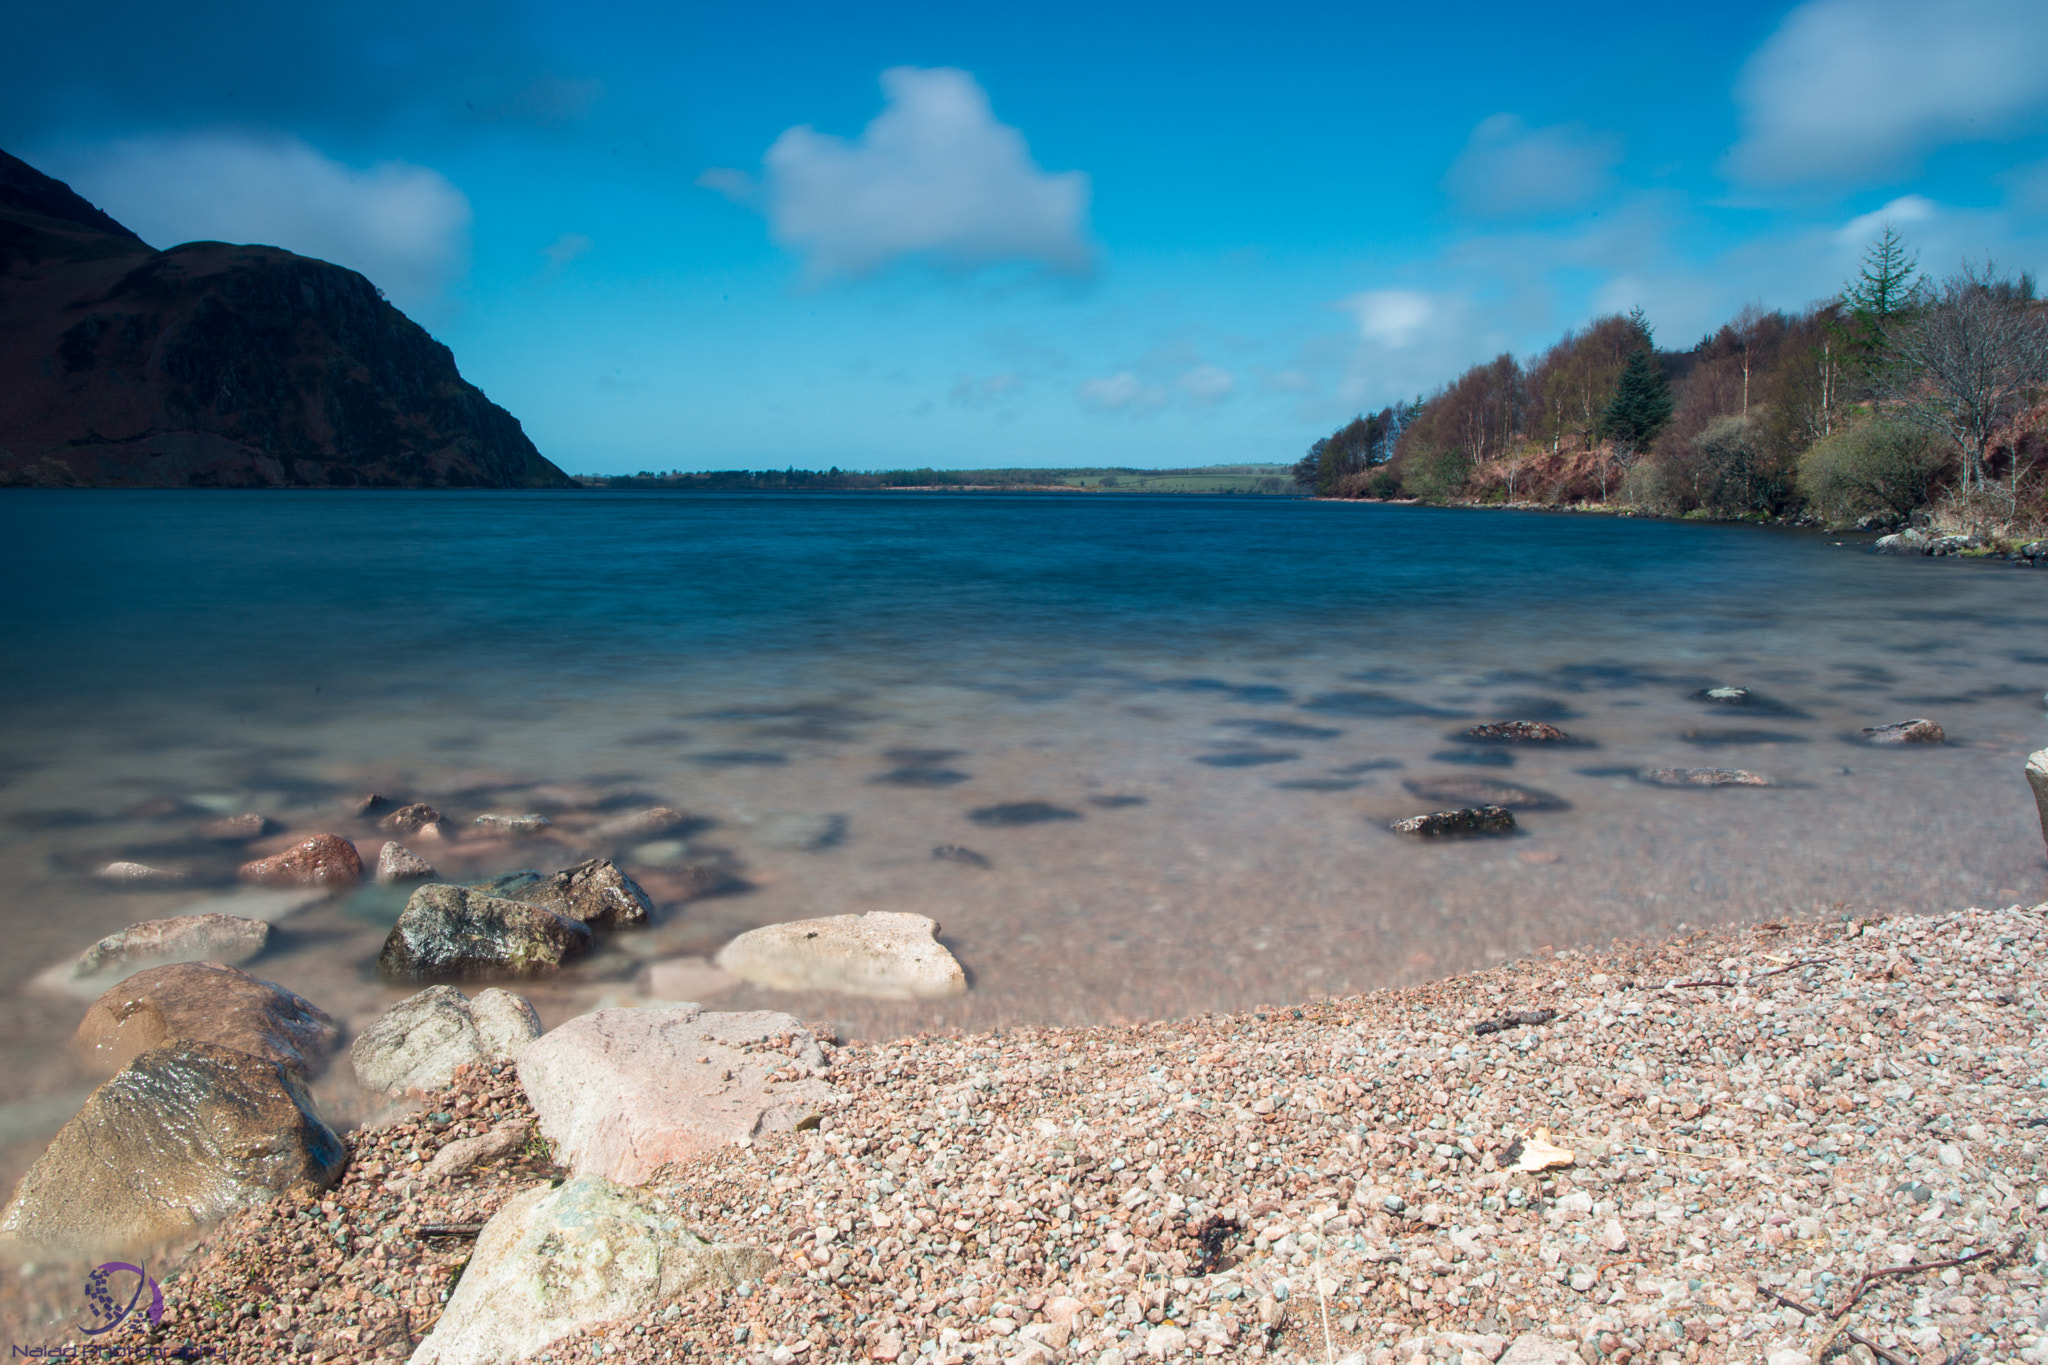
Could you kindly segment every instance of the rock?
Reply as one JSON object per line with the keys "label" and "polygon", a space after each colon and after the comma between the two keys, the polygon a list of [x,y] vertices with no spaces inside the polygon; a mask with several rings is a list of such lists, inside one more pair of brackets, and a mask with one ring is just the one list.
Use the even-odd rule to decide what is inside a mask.
{"label": "rock", "polygon": [[243,881],[279,886],[351,886],[361,881],[363,870],[357,850],[350,841],[334,834],[319,834],[285,852],[245,864],[237,872]]}
{"label": "rock", "polygon": [[1628,1245],[1628,1241],[1625,1230],[1618,1219],[1608,1218],[1597,1241],[1606,1250],[1612,1253],[1619,1253],[1625,1251]]}
{"label": "rock", "polygon": [[1902,531],[1880,537],[1872,547],[1875,553],[1893,555],[1924,555],[1932,553],[1933,538],[1918,529],[1909,528]]}
{"label": "rock", "polygon": [[2034,795],[2043,836],[2044,843],[2048,843],[2048,748],[2031,753],[2026,763],[2025,772]]}
{"label": "rock", "polygon": [[382,884],[416,880],[427,880],[438,876],[431,864],[395,841],[387,841],[380,850],[375,875],[375,882]]}
{"label": "rock", "polygon": [[762,1278],[776,1266],[774,1255],[758,1247],[706,1243],[655,1201],[596,1177],[580,1176],[556,1188],[540,1187],[512,1197],[486,1224],[456,1288],[431,1331],[411,1355],[411,1365],[503,1365],[530,1358],[554,1341],[603,1322],[644,1317],[677,1299]]}
{"label": "rock", "polygon": [[485,813],[476,817],[473,826],[486,834],[511,835],[532,835],[550,827],[553,822],[544,815],[536,814]]}
{"label": "rock", "polygon": [[1691,695],[1691,699],[1723,705],[1742,706],[1750,704],[1752,700],[1752,694],[1748,689],[1734,686],[1718,686],[1697,691]]}
{"label": "rock", "polygon": [[1580,1357],[1570,1342],[1531,1332],[1517,1337],[1506,1349],[1499,1359],[1499,1365],[1581,1365]]}
{"label": "rock", "polygon": [[279,827],[264,816],[254,813],[245,813],[205,822],[194,831],[198,838],[222,842],[246,842],[276,831]]}
{"label": "rock", "polygon": [[1144,1343],[1146,1354],[1155,1359],[1167,1359],[1179,1353],[1186,1345],[1186,1332],[1174,1325],[1159,1325],[1151,1328],[1146,1334]]}
{"label": "rock", "polygon": [[619,815],[598,824],[587,832],[588,840],[600,842],[624,842],[658,838],[688,823],[688,816],[667,807],[657,806]]}
{"label": "rock", "polygon": [[1859,732],[1865,742],[1880,745],[1929,745],[1945,743],[1945,735],[1941,726],[1930,719],[1918,718],[1876,727],[1866,727]]}
{"label": "rock", "polygon": [[479,1165],[517,1151],[528,1142],[532,1126],[524,1119],[503,1121],[487,1132],[474,1137],[453,1140],[442,1146],[422,1172],[427,1179],[448,1179],[464,1174]]}
{"label": "rock", "polygon": [[646,991],[653,999],[676,1002],[699,1002],[729,993],[744,984],[741,978],[716,966],[709,960],[700,956],[690,956],[655,962],[648,967]]}
{"label": "rock", "polygon": [[932,856],[935,860],[954,862],[969,866],[985,869],[992,867],[991,861],[985,855],[966,847],[952,844],[933,847]]}
{"label": "rock", "polygon": [[367,1027],[354,1041],[349,1056],[359,1083],[367,1090],[386,1094],[430,1090],[447,1084],[461,1066],[497,1061],[516,1061],[540,1033],[539,1017],[525,999],[497,988],[481,991],[473,1002],[452,986],[438,985],[395,1003]]}
{"label": "rock", "polygon": [[1394,822],[1389,827],[1391,831],[1423,838],[1457,837],[1512,834],[1517,827],[1513,813],[1497,805],[1485,805],[1479,807],[1419,815]]}
{"label": "rock", "polygon": [[348,802],[347,810],[352,818],[363,819],[372,819],[386,815],[399,808],[401,803],[373,792]]}
{"label": "rock", "polygon": [[431,806],[421,802],[403,806],[385,816],[379,823],[379,828],[384,831],[401,835],[428,834],[437,837],[447,838],[443,816]]}
{"label": "rock", "polygon": [[1643,775],[1644,780],[1656,785],[1671,787],[1767,786],[1772,785],[1769,779],[1744,770],[1713,768],[1663,768],[1646,771]]}
{"label": "rock", "polygon": [[2027,559],[2048,558],[2048,540],[2038,540],[2020,546],[2016,552],[2020,556]]}
{"label": "rock", "polygon": [[863,915],[848,914],[767,926],[740,935],[715,956],[718,967],[757,984],[785,990],[811,990],[881,999],[935,999],[965,993],[965,973],[947,949],[936,941],[938,923],[920,914],[874,911]]}
{"label": "rock", "polygon": [[1550,793],[1497,780],[1480,777],[1448,776],[1407,780],[1402,784],[1410,793],[1426,800],[1451,804],[1461,807],[1491,806],[1514,810],[1566,810],[1571,804]]}
{"label": "rock", "polygon": [[[575,1018],[533,1043],[519,1063],[519,1075],[545,1136],[556,1145],[558,1159],[574,1171],[636,1185],[644,1182],[662,1165],[746,1138],[793,1130],[837,1100],[840,1092],[820,1078],[826,1062],[816,1040],[798,1020],[778,1012],[708,1013],[682,1005],[671,1009],[606,1009]],[[806,1075],[803,1079],[776,1079],[791,1066]]]}
{"label": "rock", "polygon": [[184,1041],[143,1053],[97,1090],[29,1169],[0,1217],[0,1239],[38,1248],[96,1251],[136,1246],[187,1232],[230,1212],[296,1186],[327,1187],[339,1174],[347,1154],[340,1140],[318,1118],[298,1074],[280,1063],[212,1043]]}
{"label": "rock", "polygon": [[526,903],[544,906],[595,930],[611,931],[645,926],[651,919],[652,905],[642,888],[609,860],[593,859],[567,869],[506,890],[499,894]]}
{"label": "rock", "polygon": [[183,962],[139,971],[101,995],[88,1010],[74,1034],[74,1047],[84,1062],[103,1075],[117,1071],[148,1050],[188,1041],[229,1047],[282,1065],[303,1076],[315,1075],[339,1042],[339,1031],[326,1014],[295,993],[218,962]]}
{"label": "rock", "polygon": [[267,944],[271,927],[262,920],[215,913],[171,917],[140,922],[109,935],[80,954],[69,975],[75,980],[122,977],[147,968],[182,962],[212,962],[237,965],[259,955]]}
{"label": "rock", "polygon": [[378,957],[378,972],[390,981],[541,976],[588,952],[592,933],[586,925],[543,906],[487,896],[454,885],[432,884],[413,892]]}
{"label": "rock", "polygon": [[1785,1346],[1768,1351],[1765,1356],[1765,1365],[1811,1365],[1810,1357],[1806,1352],[1791,1346]]}
{"label": "rock", "polygon": [[1529,720],[1516,720],[1474,726],[1463,732],[1466,738],[1482,742],[1569,743],[1573,738],[1558,727],[1545,722]]}
{"label": "rock", "polygon": [[969,819],[979,824],[994,827],[1011,827],[1056,821],[1083,819],[1080,813],[1040,801],[1028,801],[1002,804],[972,810],[968,814]]}
{"label": "rock", "polygon": [[171,883],[185,880],[186,874],[181,871],[127,861],[113,861],[98,869],[93,875],[102,880],[127,883],[142,882]]}

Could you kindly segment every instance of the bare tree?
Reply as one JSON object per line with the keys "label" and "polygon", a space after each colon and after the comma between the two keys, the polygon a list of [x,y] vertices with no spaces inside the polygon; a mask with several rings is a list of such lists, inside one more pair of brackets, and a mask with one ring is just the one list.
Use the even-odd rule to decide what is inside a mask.
{"label": "bare tree", "polygon": [[1981,268],[1966,261],[1959,272],[1942,280],[1928,292],[1924,306],[1886,333],[1895,367],[1891,389],[1903,402],[1901,412],[1910,420],[1952,441],[1963,455],[1964,494],[1973,495],[1985,487],[1993,438],[1999,428],[2048,388],[2048,313],[2035,298],[2032,277],[2001,278],[1988,260]]}

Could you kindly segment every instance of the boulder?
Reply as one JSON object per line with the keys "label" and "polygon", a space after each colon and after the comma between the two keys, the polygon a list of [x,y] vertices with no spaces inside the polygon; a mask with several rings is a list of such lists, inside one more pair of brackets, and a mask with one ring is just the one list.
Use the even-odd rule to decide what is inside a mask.
{"label": "boulder", "polygon": [[0,1217],[0,1239],[38,1250],[100,1251],[138,1246],[188,1232],[248,1204],[301,1185],[325,1189],[339,1174],[347,1154],[340,1140],[318,1119],[299,1075],[282,1064],[214,1043],[183,1041],[143,1053],[97,1089],[22,1178]]}
{"label": "boulder", "polygon": [[127,883],[143,882],[158,883],[170,883],[186,880],[186,874],[179,870],[162,868],[130,861],[113,861],[99,868],[93,875],[102,880]]}
{"label": "boulder", "polygon": [[243,881],[279,886],[352,886],[361,881],[363,870],[359,855],[353,843],[335,834],[319,834],[282,853],[245,864],[237,872]]}
{"label": "boulder", "polygon": [[1568,733],[1546,722],[1530,720],[1517,720],[1477,725],[1464,731],[1465,738],[1482,742],[1533,743],[1569,743],[1573,739]]}
{"label": "boulder", "polygon": [[657,806],[618,815],[599,823],[587,832],[587,839],[597,842],[626,842],[658,838],[688,823],[688,816],[669,808]]}
{"label": "boulder", "polygon": [[546,907],[484,895],[461,887],[435,883],[414,891],[389,934],[376,964],[387,980],[484,979],[495,977],[530,977],[549,973],[586,952],[592,940],[589,927]]}
{"label": "boulder", "polygon": [[2048,558],[2048,540],[2038,540],[2020,546],[2015,553],[2019,556],[2026,559],[2033,559]]}
{"label": "boulder", "polygon": [[608,1321],[647,1318],[675,1300],[762,1279],[777,1263],[764,1248],[704,1242],[656,1200],[596,1177],[580,1176],[555,1187],[539,1187],[512,1197],[486,1223],[456,1288],[432,1329],[411,1355],[411,1365],[504,1365],[531,1358],[555,1341]]}
{"label": "boulder", "polygon": [[524,884],[507,888],[498,894],[526,903],[544,906],[599,932],[642,927],[650,921],[652,905],[642,888],[608,859],[594,859]]}
{"label": "boulder", "polygon": [[1513,834],[1518,828],[1513,814],[1499,805],[1489,804],[1471,808],[1430,813],[1399,820],[1389,826],[1390,831],[1422,838],[1467,837]]}
{"label": "boulder", "polygon": [[1771,782],[1765,777],[1744,770],[1702,767],[1698,768],[1663,768],[1645,771],[1642,779],[1656,785],[1673,787],[1770,786]]}
{"label": "boulder", "polygon": [[271,928],[263,920],[210,912],[143,921],[109,935],[82,952],[69,973],[74,980],[117,979],[148,968],[183,962],[211,962],[238,965],[259,955],[266,947]]}
{"label": "boulder", "polygon": [[437,985],[393,1005],[362,1031],[351,1047],[350,1059],[359,1083],[368,1090],[385,1094],[435,1089],[448,1083],[463,1065],[516,1061],[540,1031],[539,1020],[529,1001],[501,989],[486,989],[471,1001],[453,986]]}
{"label": "boulder", "polygon": [[401,807],[384,816],[377,827],[385,832],[402,835],[414,835],[423,833],[440,838],[448,838],[441,813],[431,806],[423,803],[413,803]]}
{"label": "boulder", "polygon": [[85,1064],[101,1074],[113,1074],[148,1050],[186,1041],[229,1047],[279,1064],[303,1076],[315,1075],[336,1047],[340,1034],[329,1016],[297,994],[219,962],[185,962],[138,971],[104,993],[92,1004],[74,1034],[74,1048]]}
{"label": "boulder", "polygon": [[217,819],[200,825],[194,832],[198,838],[221,842],[246,842],[276,831],[279,827],[267,818],[257,813],[246,813]]}
{"label": "boulder", "polygon": [[2033,792],[2041,825],[2044,842],[2048,842],[2048,749],[2042,749],[2031,754],[2026,762],[2025,773]]}
{"label": "boulder", "polygon": [[552,826],[552,821],[544,815],[533,813],[520,814],[506,813],[486,813],[476,817],[472,825],[482,833],[496,835],[533,835]]}
{"label": "boulder", "polygon": [[715,956],[716,966],[741,978],[779,990],[808,990],[881,999],[934,999],[963,994],[968,986],[961,966],[935,936],[940,926],[928,917],[912,913],[872,912],[832,916],[761,927],[738,936]]}
{"label": "boulder", "polygon": [[374,880],[381,884],[418,880],[430,880],[438,875],[432,865],[394,840],[385,843],[379,853]]}
{"label": "boulder", "polygon": [[796,1018],[776,1012],[707,1013],[688,1004],[668,1009],[605,1009],[573,1019],[534,1042],[519,1062],[519,1076],[545,1136],[556,1145],[557,1158],[574,1172],[638,1185],[663,1166],[739,1140],[794,1129],[838,1100],[840,1092],[821,1078],[827,1064],[818,1043]]}
{"label": "boulder", "polygon": [[1880,537],[1873,545],[1873,551],[1878,554],[1897,555],[1931,555],[1934,538],[1914,527],[1902,531]]}
{"label": "boulder", "polygon": [[1408,780],[1402,784],[1410,793],[1426,800],[1464,807],[1491,806],[1514,810],[1560,811],[1570,809],[1570,803],[1548,792],[1494,779],[1474,776],[1442,776]]}
{"label": "boulder", "polygon": [[1941,726],[1930,719],[1917,718],[1875,727],[1867,727],[1860,731],[1861,740],[1872,744],[1893,746],[1943,744],[1946,737]]}

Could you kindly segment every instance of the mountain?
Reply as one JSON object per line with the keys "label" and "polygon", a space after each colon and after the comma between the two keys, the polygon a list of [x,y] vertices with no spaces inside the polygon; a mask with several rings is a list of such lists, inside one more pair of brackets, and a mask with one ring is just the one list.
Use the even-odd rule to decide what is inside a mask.
{"label": "mountain", "polygon": [[362,274],[273,247],[196,242],[159,252],[59,181],[0,151],[0,486],[183,487],[377,487],[568,488],[574,483],[536,450],[516,419],[460,377],[451,352],[391,305]]}

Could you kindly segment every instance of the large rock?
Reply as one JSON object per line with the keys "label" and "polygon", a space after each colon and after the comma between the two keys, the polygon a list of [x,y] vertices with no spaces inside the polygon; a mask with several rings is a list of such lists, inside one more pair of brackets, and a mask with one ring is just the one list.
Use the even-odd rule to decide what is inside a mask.
{"label": "large rock", "polygon": [[1389,827],[1391,831],[1425,839],[1501,835],[1515,833],[1517,826],[1513,813],[1498,805],[1483,805],[1472,808],[1423,814],[1394,822]]}
{"label": "large rock", "polygon": [[106,937],[82,952],[69,973],[74,980],[109,982],[148,968],[182,962],[213,962],[238,965],[259,955],[267,944],[271,926],[262,920],[216,913],[169,917],[137,923]]}
{"label": "large rock", "polygon": [[895,911],[833,916],[767,926],[740,935],[717,954],[716,966],[754,983],[782,990],[808,990],[881,999],[931,999],[963,994],[968,986],[961,966],[935,937],[940,925],[926,916]]}
{"label": "large rock", "polygon": [[295,993],[218,962],[187,962],[136,972],[98,997],[74,1033],[74,1046],[84,1063],[105,1075],[120,1070],[146,1051],[180,1042],[200,1042],[232,1048],[281,1065],[305,1077],[317,1074],[340,1040],[338,1030],[328,1015]]}
{"label": "large rock", "polygon": [[1863,728],[1859,734],[1866,743],[1891,746],[1941,744],[1945,742],[1945,734],[1941,726],[1930,719],[1917,718],[1880,726]]}
{"label": "large rock", "polygon": [[351,841],[334,834],[319,834],[284,852],[245,864],[237,872],[242,880],[275,886],[353,886],[362,880],[363,868],[358,852]]}
{"label": "large rock", "polygon": [[652,904],[641,887],[607,859],[594,859],[503,892],[507,897],[531,904],[541,905],[584,924],[596,932],[643,927],[651,920]]}
{"label": "large rock", "polygon": [[2025,772],[2033,792],[2041,825],[2044,841],[2048,843],[2048,748],[2031,753],[2027,761]]}
{"label": "large rock", "polygon": [[99,1088],[29,1169],[0,1217],[0,1239],[34,1250],[102,1251],[138,1246],[190,1231],[241,1207],[303,1184],[324,1189],[338,1176],[345,1159],[343,1144],[316,1115],[302,1082],[290,1068],[226,1046],[188,1041],[145,1052]]}
{"label": "large rock", "polygon": [[377,961],[378,970],[386,979],[404,981],[537,976],[547,974],[588,951],[592,933],[586,925],[546,907],[484,895],[462,887],[438,884],[423,887],[413,893],[388,937]]}
{"label": "large rock", "polygon": [[531,1045],[519,1063],[519,1076],[545,1135],[571,1170],[630,1184],[644,1183],[661,1166],[740,1140],[772,1132],[791,1131],[838,1100],[840,1091],[820,1078],[827,1065],[817,1042],[796,1018],[776,1012],[707,1013],[688,1005],[667,1009],[606,1009],[573,1019]]}
{"label": "large rock", "polygon": [[431,1090],[447,1084],[461,1066],[481,1063],[517,1061],[541,1031],[537,1014],[526,999],[500,989],[485,989],[472,1001],[452,986],[437,985],[393,1005],[362,1031],[350,1048],[350,1059],[358,1080],[366,1090],[385,1093]]}
{"label": "large rock", "polygon": [[552,1342],[591,1326],[621,1319],[644,1318],[676,1299],[763,1278],[776,1264],[773,1254],[759,1247],[707,1243],[655,1201],[596,1177],[578,1176],[556,1188],[538,1187],[511,1198],[486,1224],[456,1288],[435,1325],[411,1356],[411,1365],[504,1365],[532,1357]]}

